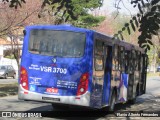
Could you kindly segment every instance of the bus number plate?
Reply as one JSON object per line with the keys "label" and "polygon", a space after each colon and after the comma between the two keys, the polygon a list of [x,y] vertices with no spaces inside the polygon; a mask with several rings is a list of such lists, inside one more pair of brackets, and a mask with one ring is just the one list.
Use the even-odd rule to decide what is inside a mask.
{"label": "bus number plate", "polygon": [[46,92],[53,93],[58,93],[58,89],[56,88],[48,88],[47,87]]}

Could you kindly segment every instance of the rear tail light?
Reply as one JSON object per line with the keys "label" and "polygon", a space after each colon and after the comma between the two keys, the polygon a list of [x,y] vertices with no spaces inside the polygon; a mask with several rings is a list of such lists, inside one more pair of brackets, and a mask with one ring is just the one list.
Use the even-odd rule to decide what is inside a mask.
{"label": "rear tail light", "polygon": [[25,90],[28,90],[29,89],[28,80],[28,75],[27,70],[23,67],[21,67],[20,72],[20,83]]}
{"label": "rear tail light", "polygon": [[88,89],[89,73],[88,75],[88,73],[84,73],[84,75],[83,73],[80,79],[80,84],[79,82],[78,86],[77,96],[84,94]]}

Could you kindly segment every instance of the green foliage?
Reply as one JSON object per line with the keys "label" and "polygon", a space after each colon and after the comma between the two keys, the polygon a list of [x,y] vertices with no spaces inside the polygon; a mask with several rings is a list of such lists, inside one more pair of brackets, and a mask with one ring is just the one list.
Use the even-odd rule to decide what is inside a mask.
{"label": "green foliage", "polygon": [[[135,28],[139,28],[139,32],[141,32],[141,34],[138,38],[138,42],[139,46],[145,49],[145,51],[150,50],[150,46],[154,45],[153,44],[151,40],[153,35],[157,35],[158,33],[160,21],[160,9],[159,0],[150,0],[152,1],[146,0],[131,0],[131,5],[132,3],[133,7],[138,7],[140,13],[133,17],[132,18],[129,23],[127,23],[121,28],[123,29],[118,31],[118,33],[114,35],[114,38],[118,38],[123,40],[124,38],[123,34],[127,31],[129,35],[137,29]],[[103,4],[103,0],[44,0],[43,5],[42,3],[42,8],[49,6],[55,16],[56,14],[57,24],[58,24],[66,22],[71,23],[74,25],[81,27],[92,27],[98,25],[98,23],[102,21],[104,19],[101,17],[95,17],[88,14],[87,13],[88,11],[99,7]],[[10,3],[11,3],[10,7],[15,7],[16,9],[19,5],[20,7],[22,3],[25,3],[25,0],[11,0]],[[147,11],[143,10],[148,7]],[[8,2],[10,1],[8,0],[2,0]]]}
{"label": "green foliage", "polygon": [[154,47],[156,46],[151,46],[150,49],[150,51],[147,51],[147,53],[149,60],[149,64],[150,66],[154,64],[152,63],[155,63],[157,67],[160,63],[160,46]]}
{"label": "green foliage", "polygon": [[87,11],[100,7],[102,4],[102,0],[69,0],[45,0],[43,3],[42,7],[45,8],[47,5],[47,8],[50,7],[52,14],[53,12],[56,18],[56,24],[69,23],[75,26],[88,28],[97,26],[97,25],[105,19],[104,17],[100,17],[100,16],[97,17],[87,13],[89,12]]}
{"label": "green foliage", "polygon": [[[84,11],[86,13],[90,8],[90,10],[93,9],[100,7],[102,4],[102,0],[44,0],[42,7],[44,7],[48,5],[52,8],[52,11],[54,14],[55,15],[59,14],[59,17],[61,17],[61,19],[65,19],[65,22],[67,22],[69,18],[73,20],[77,20],[79,16],[80,16],[84,15]],[[53,11],[55,11],[57,12],[55,12]]]}
{"label": "green foliage", "polygon": [[[88,14],[88,11],[102,6],[102,4],[103,0],[44,0],[42,5],[42,9],[44,9],[50,12],[56,18],[55,23],[55,24],[68,23],[72,24],[79,27],[84,27],[88,28],[97,26],[98,24],[104,20],[104,17],[98,17]],[[10,7],[15,7],[16,9],[19,5],[21,8],[21,4],[26,2],[26,0],[11,0],[10,3]],[[9,0],[3,0],[4,3],[4,1],[9,2]],[[41,16],[39,13],[38,17],[40,18]]]}
{"label": "green foliage", "polygon": [[4,56],[6,57],[4,58],[15,59],[14,55],[13,54],[9,56]]}
{"label": "green foliage", "polygon": [[95,17],[92,15],[91,15],[87,14],[89,15],[80,16],[76,21],[70,21],[70,23],[74,25],[74,26],[86,28],[89,28],[98,26],[99,24],[100,23],[105,20],[105,17],[101,16]]}
{"label": "green foliage", "polygon": [[[119,38],[119,35],[123,41],[123,35],[122,33],[126,30],[127,30],[129,35],[131,34],[131,28],[134,32],[136,27],[138,28],[139,26],[139,32],[141,32],[141,34],[138,38],[138,43],[140,47],[144,48],[146,52],[149,50],[150,50],[150,46],[153,45],[152,41],[152,36],[154,35],[158,35],[158,31],[160,26],[160,9],[159,0],[153,0],[150,2],[147,0],[146,0],[147,4],[145,4],[144,0],[132,0],[131,3],[135,8],[137,5],[140,13],[133,17],[130,21],[130,22],[125,24],[121,31],[114,35],[114,38]],[[147,8],[147,11],[143,10],[145,8],[149,6],[151,8]]]}

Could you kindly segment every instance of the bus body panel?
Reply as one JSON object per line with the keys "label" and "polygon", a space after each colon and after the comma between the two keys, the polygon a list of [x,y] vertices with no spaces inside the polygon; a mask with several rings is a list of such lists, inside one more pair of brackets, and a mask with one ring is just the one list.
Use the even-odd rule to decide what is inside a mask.
{"label": "bus body panel", "polygon": [[[93,57],[92,53],[93,49],[93,43],[92,39],[93,34],[92,31],[91,31],[84,29],[79,29],[74,27],[60,26],[33,26],[29,27],[26,27],[26,34],[24,40],[22,58],[21,63],[21,67],[25,68],[27,72],[28,76],[28,78],[29,90],[25,90],[20,83],[20,78],[19,81],[19,99],[37,100],[40,101],[47,101],[47,95],[49,98],[49,102],[56,102],[58,101],[51,100],[50,96],[51,97],[60,99],[59,103],[70,104],[74,104],[88,106],[90,105],[90,97],[92,78],[92,65]],[[30,37],[30,32],[32,29],[47,30],[60,30],[77,32],[81,32],[86,34],[85,48],[83,56],[78,58],[53,56],[48,56],[30,53],[28,50],[29,41]],[[88,82],[88,90],[82,95],[77,96],[78,85],[83,74],[87,74],[86,73],[89,75]],[[45,98],[46,96],[46,99],[42,99],[43,97]],[[72,101],[77,100],[74,102]]]}
{"label": "bus body panel", "polygon": [[122,73],[121,76],[120,82],[118,88],[119,95],[118,96],[118,102],[127,102],[127,98],[128,100],[127,95],[128,89],[127,91],[128,87],[128,81],[129,77],[128,74],[124,73]]}
{"label": "bus body panel", "polygon": [[111,77],[112,63],[112,46],[106,46],[106,49],[108,49],[107,52],[108,52],[106,57],[105,64],[106,62],[105,67],[105,74],[104,81],[103,92],[103,96],[102,105],[104,106],[109,105],[109,102],[111,94],[111,83],[112,75]]}
{"label": "bus body panel", "polygon": [[[21,67],[19,79],[19,88],[18,95],[19,99],[26,100],[32,100],[44,102],[57,103],[73,105],[86,106],[94,108],[101,108],[105,106],[110,106],[112,94],[114,91],[116,94],[116,102],[114,103],[126,102],[126,101],[136,97],[136,87],[138,86],[140,94],[142,94],[145,92],[146,80],[146,70],[147,63],[144,57],[145,65],[143,62],[143,67],[141,72],[139,74],[140,76],[135,79],[134,78],[128,69],[130,69],[130,65],[128,61],[133,58],[121,58],[124,60],[119,61],[120,58],[115,57],[115,45],[120,46],[124,47],[123,52],[127,50],[128,53],[125,57],[129,55],[130,51],[134,49],[143,53],[143,50],[123,41],[116,40],[112,40],[111,37],[103,35],[94,31],[70,26],[62,25],[57,26],[47,25],[37,26],[30,26],[26,27],[21,60]],[[85,33],[85,43],[84,52],[82,56],[78,57],[68,57],[56,55],[46,55],[39,53],[34,53],[29,51],[30,45],[30,41],[35,37],[33,33],[35,34],[33,30],[38,31],[45,32],[56,31],[58,36],[60,30],[62,33],[66,32],[70,32],[75,34],[80,33]],[[104,69],[100,71],[95,71],[95,43],[96,45],[95,39],[99,39],[98,42],[103,42],[104,52],[103,58],[104,64]],[[118,62],[118,67],[123,65],[125,66],[124,71],[120,68],[116,69],[114,67]],[[80,88],[84,87],[88,89],[82,94],[79,93],[85,90]],[[60,35],[66,38],[67,43],[67,33]],[[135,84],[131,82],[137,80],[139,82]],[[68,44],[63,43],[64,47]],[[27,79],[27,82],[21,81]],[[116,48],[121,50],[121,48],[119,47]],[[140,81],[143,83],[139,85]],[[74,51],[72,48],[69,50]],[[76,38],[82,38],[80,36]],[[53,37],[51,33],[51,38]],[[128,63],[124,65],[123,63]],[[30,36],[34,36],[33,38]],[[42,40],[45,42],[46,40]],[[40,36],[43,37],[43,35]],[[25,85],[28,84],[28,86]]]}
{"label": "bus body panel", "polygon": [[[109,101],[111,92],[111,77],[112,61],[111,63],[112,59],[112,42],[110,41],[110,37],[106,36],[100,34],[95,32],[94,37],[94,47],[96,43],[96,39],[99,43],[100,42],[104,41],[104,55],[105,53],[104,58],[104,69],[101,71],[96,71],[94,66],[93,68],[94,73],[93,76],[92,88],[91,97],[91,105],[92,107],[101,108],[105,106],[107,106],[109,105]],[[96,49],[95,47],[94,50]]]}
{"label": "bus body panel", "polygon": [[44,102],[54,103],[58,103],[72,105],[76,105],[85,106],[89,107],[90,105],[90,92],[86,92],[86,93],[79,97],[78,96],[78,100],[75,96],[57,96],[44,94],[28,91],[30,92],[26,91],[27,92],[29,93],[25,94],[24,95],[24,91],[25,91],[22,86],[19,86],[19,91],[18,98],[21,100],[30,100]]}

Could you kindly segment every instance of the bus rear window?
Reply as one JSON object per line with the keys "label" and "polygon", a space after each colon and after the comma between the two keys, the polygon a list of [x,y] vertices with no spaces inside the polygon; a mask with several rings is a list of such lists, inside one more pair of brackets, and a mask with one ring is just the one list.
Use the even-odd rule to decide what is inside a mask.
{"label": "bus rear window", "polygon": [[31,53],[45,55],[53,56],[68,57],[79,57],[83,56],[85,47],[85,33],[75,32],[67,31],[63,31],[45,30],[31,30],[30,35],[29,46],[29,50]]}

